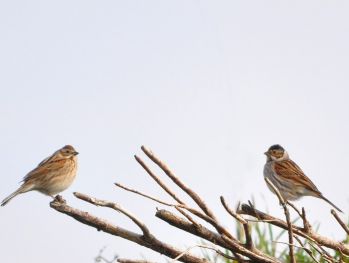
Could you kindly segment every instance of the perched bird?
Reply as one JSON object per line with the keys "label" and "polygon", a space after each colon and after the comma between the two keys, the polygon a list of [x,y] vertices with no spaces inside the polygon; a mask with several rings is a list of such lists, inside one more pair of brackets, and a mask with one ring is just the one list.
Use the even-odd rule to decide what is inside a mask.
{"label": "perched bird", "polygon": [[68,188],[72,183],[76,175],[77,167],[77,156],[78,152],[70,145],[67,145],[62,148],[58,150],[49,157],[43,160],[36,168],[31,171],[24,177],[22,181],[22,185],[14,192],[6,198],[1,202],[1,206],[5,205],[13,198],[19,194],[34,190],[38,191],[44,194],[52,197]]}
{"label": "perched bird", "polygon": [[[339,208],[326,198],[321,193],[310,179],[305,175],[301,169],[296,163],[291,160],[287,152],[282,146],[278,144],[271,146],[265,154],[267,156],[267,160],[264,169],[264,177],[268,178],[279,191],[284,200],[296,200],[304,196],[311,196],[323,199],[339,211],[342,212]],[[274,192],[269,185],[268,184],[269,189]]]}

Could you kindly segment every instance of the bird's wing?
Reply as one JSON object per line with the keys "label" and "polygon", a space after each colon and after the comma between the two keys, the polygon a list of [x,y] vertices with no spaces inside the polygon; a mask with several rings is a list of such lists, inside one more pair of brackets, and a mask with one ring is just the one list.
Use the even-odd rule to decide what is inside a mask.
{"label": "bird's wing", "polygon": [[57,170],[61,168],[65,165],[66,161],[66,159],[62,158],[57,158],[57,156],[53,155],[48,158],[47,158],[43,161],[34,169],[27,174],[23,179],[24,182],[26,182],[33,179],[41,177],[49,172],[53,170]]}
{"label": "bird's wing", "polygon": [[274,165],[274,169],[276,174],[281,177],[287,180],[291,180],[296,184],[303,186],[309,190],[316,192],[320,194],[320,192],[312,181],[308,178],[297,164],[291,160],[283,160],[285,161],[275,162]]}
{"label": "bird's wing", "polygon": [[57,159],[57,151],[50,156],[46,158],[37,165],[37,167],[44,165],[44,164],[54,160]]}

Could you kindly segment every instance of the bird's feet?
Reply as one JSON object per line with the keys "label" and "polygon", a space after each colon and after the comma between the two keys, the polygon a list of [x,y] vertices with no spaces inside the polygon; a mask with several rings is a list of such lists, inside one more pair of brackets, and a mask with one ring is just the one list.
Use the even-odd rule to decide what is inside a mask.
{"label": "bird's feet", "polygon": [[64,203],[66,203],[66,200],[61,197],[63,196],[58,195],[57,194],[54,198],[53,202]]}

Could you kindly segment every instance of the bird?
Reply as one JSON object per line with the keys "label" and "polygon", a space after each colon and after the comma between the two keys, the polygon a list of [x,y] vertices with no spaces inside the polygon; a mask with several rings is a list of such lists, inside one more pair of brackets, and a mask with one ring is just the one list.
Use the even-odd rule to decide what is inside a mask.
{"label": "bird", "polygon": [[1,202],[1,206],[5,206],[11,199],[20,194],[35,190],[52,197],[68,188],[72,183],[75,178],[77,170],[77,156],[79,153],[70,145],[66,145],[55,152],[50,156],[41,162],[23,178],[21,186],[14,192],[7,197]]}
{"label": "bird", "polygon": [[[311,196],[322,199],[341,212],[343,211],[340,209],[325,197],[323,195],[318,189],[315,185],[304,173],[301,169],[295,162],[290,159],[289,155],[285,149],[279,144],[272,145],[264,154],[268,157],[264,166],[264,177],[269,179],[272,183],[278,190],[285,201],[291,201],[299,199],[304,196]],[[274,193],[274,190],[268,185],[269,189]]]}

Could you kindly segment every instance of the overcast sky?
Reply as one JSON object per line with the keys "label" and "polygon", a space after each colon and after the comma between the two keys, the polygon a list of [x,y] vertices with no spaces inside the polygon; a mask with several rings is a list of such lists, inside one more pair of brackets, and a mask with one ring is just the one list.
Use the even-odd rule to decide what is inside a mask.
{"label": "overcast sky", "polygon": [[[219,196],[224,195],[233,206],[239,201],[246,202],[253,195],[260,209],[268,208],[274,215],[283,216],[275,197],[268,191],[263,179],[264,152],[271,144],[280,143],[327,197],[348,214],[349,109],[349,64],[349,21],[347,1],[162,1],[33,1],[0,1],[0,65],[1,171],[0,200],[17,188],[22,177],[43,159],[65,144],[71,144],[80,152],[78,175],[73,185],[62,194],[69,204],[108,219],[118,225],[138,231],[136,227],[120,214],[85,204],[72,196],[72,192],[77,191],[117,202],[139,216],[157,236],[182,248],[197,243],[198,239],[177,232],[154,216],[156,204],[115,188],[112,183],[117,182],[171,201],[151,180],[133,159],[134,153],[144,157],[139,148],[143,144],[150,148],[169,164],[180,178],[200,194],[228,227],[233,228],[233,220],[226,215],[220,205]],[[107,246],[106,256],[116,253],[123,257],[156,259],[160,257],[127,241],[99,232],[49,208],[50,198],[36,192],[20,195],[0,210],[0,246],[1,262],[86,262],[92,262],[101,247]],[[330,205],[320,200],[309,197],[295,203],[308,209],[311,222],[320,222],[320,233],[342,239],[345,235],[330,215]]]}

